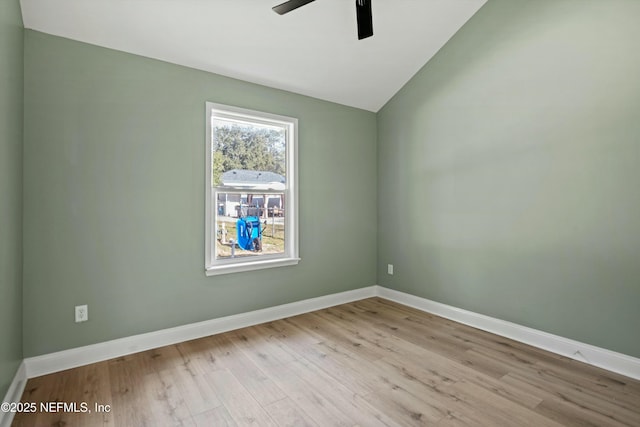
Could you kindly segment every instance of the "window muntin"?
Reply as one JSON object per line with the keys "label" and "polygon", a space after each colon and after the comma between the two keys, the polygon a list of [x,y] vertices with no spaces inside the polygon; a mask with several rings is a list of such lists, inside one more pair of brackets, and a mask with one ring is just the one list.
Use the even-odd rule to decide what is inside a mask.
{"label": "window muntin", "polygon": [[298,262],[296,161],[297,135],[297,119],[211,103],[207,103],[207,168],[206,257],[205,262],[208,275],[294,264]]}

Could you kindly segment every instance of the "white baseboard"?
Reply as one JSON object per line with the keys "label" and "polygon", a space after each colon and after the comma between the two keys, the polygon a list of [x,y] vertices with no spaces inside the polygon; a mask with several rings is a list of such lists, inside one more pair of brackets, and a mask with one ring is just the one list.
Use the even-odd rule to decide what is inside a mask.
{"label": "white baseboard", "polygon": [[[20,402],[21,397],[22,395],[28,378],[24,360],[20,365],[8,390],[4,398],[1,402]],[[9,427],[13,420],[15,413],[0,411],[0,427]]]}
{"label": "white baseboard", "polygon": [[25,359],[22,367],[24,377],[31,378],[134,353],[199,338],[284,318],[363,299],[377,296],[505,337],[627,376],[640,380],[640,359],[590,345],[523,326],[379,286],[373,286],[334,294],[268,308],[128,337]]}
{"label": "white baseboard", "polygon": [[458,308],[376,285],[375,292],[377,296],[461,323],[567,357],[636,379],[640,380],[640,359],[573,340],[484,315]]}
{"label": "white baseboard", "polygon": [[80,366],[186,341],[301,314],[337,305],[375,296],[375,286],[319,297],[249,312],[195,323],[162,330],[71,349],[24,359],[27,376],[31,378]]}

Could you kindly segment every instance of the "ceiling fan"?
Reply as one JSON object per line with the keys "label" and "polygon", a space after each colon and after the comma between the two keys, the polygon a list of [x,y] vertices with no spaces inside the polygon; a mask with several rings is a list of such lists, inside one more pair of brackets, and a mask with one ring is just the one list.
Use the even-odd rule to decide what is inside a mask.
{"label": "ceiling fan", "polygon": [[[358,35],[359,40],[369,37],[373,35],[372,11],[371,4],[371,0],[356,0],[356,12]],[[282,15],[316,0],[290,0],[271,8],[278,14]]]}

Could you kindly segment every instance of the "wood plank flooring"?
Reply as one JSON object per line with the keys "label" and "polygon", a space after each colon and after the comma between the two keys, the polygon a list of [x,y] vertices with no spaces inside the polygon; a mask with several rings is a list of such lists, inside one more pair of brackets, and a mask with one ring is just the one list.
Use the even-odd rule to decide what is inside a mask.
{"label": "wood plank flooring", "polygon": [[[372,298],[290,318],[123,357],[29,380],[21,401],[75,403],[81,412],[83,401],[92,412],[18,413],[14,420],[14,426],[322,426],[640,426],[640,382],[379,298]],[[108,405],[110,412],[95,412],[95,404]]]}

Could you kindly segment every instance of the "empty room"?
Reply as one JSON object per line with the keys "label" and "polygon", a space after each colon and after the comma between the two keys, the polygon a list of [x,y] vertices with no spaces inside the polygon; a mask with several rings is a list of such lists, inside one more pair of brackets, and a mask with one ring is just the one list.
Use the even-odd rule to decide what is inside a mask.
{"label": "empty room", "polygon": [[640,0],[0,0],[0,398],[0,426],[640,426]]}

